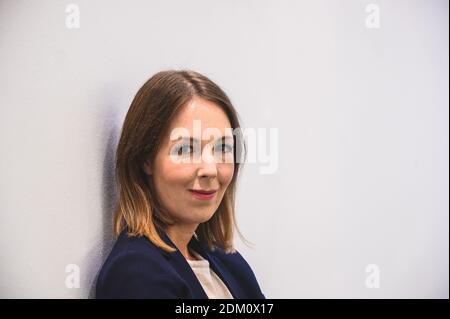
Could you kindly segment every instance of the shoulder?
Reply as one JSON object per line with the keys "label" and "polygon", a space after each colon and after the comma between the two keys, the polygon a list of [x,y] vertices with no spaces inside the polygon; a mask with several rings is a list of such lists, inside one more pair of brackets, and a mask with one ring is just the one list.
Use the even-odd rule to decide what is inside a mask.
{"label": "shoulder", "polygon": [[254,272],[249,264],[239,251],[236,251],[232,253],[226,253],[223,249],[218,248],[213,251],[210,251],[210,255],[220,262],[231,274],[242,287],[246,292],[247,298],[265,298],[265,296],[261,290]]}
{"label": "shoulder", "polygon": [[252,272],[252,270],[249,264],[248,263],[240,253],[239,251],[235,250],[236,251],[232,253],[228,253],[223,250],[224,249],[218,248],[213,249],[215,250],[210,250],[209,253],[216,258],[228,268],[233,269],[238,269],[245,272]]}
{"label": "shoulder", "polygon": [[163,254],[145,237],[130,237],[123,231],[118,238],[111,252],[102,267],[98,276],[96,288],[96,298],[174,298],[182,294],[181,287],[173,282],[177,280],[167,266],[167,262]]}

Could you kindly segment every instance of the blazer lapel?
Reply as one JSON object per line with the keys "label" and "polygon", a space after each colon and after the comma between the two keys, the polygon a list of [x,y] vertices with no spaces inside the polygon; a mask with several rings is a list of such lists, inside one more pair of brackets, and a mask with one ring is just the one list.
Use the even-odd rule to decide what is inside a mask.
{"label": "blazer lapel", "polygon": [[207,246],[201,243],[193,235],[193,237],[189,244],[193,249],[201,255],[207,260],[208,260],[211,268],[220,278],[227,287],[230,292],[235,299],[240,298],[241,295],[237,288],[239,286],[229,271],[223,265],[210,251]]}
{"label": "blazer lapel", "polygon": [[163,251],[163,253],[173,267],[178,273],[188,284],[193,294],[192,298],[209,299],[205,292],[192,269],[184,257],[181,253],[166,234],[163,231],[160,235],[164,242],[174,248],[178,250],[172,253]]}

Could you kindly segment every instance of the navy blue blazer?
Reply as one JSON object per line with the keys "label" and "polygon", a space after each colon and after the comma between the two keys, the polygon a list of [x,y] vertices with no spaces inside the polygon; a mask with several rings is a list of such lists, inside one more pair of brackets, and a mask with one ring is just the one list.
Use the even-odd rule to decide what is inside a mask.
{"label": "navy blue blazer", "polygon": [[[204,299],[208,298],[196,276],[187,261],[178,249],[172,253],[162,250],[145,237],[129,237],[124,230],[119,236],[113,248],[101,269],[98,276],[96,290],[96,298],[123,298],[188,299],[195,298]],[[205,244],[201,243],[193,236],[188,245],[190,249],[195,251],[209,261],[211,269],[219,276],[235,299],[249,298],[260,299],[265,299],[254,274],[249,265],[239,253],[226,254],[223,250],[218,248],[212,252]],[[161,231],[160,236],[169,246],[176,247],[165,233]]]}

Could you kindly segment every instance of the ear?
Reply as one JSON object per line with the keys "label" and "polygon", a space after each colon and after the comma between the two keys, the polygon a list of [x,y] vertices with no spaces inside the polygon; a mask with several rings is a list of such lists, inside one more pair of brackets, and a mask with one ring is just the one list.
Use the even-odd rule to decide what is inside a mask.
{"label": "ear", "polygon": [[152,168],[151,164],[149,160],[146,160],[143,165],[143,169],[146,174],[148,175],[152,175]]}

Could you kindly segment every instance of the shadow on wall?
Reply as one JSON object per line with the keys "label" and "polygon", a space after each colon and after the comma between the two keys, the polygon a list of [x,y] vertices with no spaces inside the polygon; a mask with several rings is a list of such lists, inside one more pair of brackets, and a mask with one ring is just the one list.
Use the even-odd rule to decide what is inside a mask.
{"label": "shadow on wall", "polygon": [[99,118],[100,124],[102,128],[100,139],[107,142],[104,149],[104,157],[102,165],[102,195],[101,210],[102,216],[101,221],[102,225],[98,240],[90,250],[87,256],[86,265],[87,275],[83,287],[89,287],[85,294],[90,299],[95,298],[95,291],[98,274],[100,269],[107,257],[113,246],[115,239],[113,232],[113,215],[116,207],[117,193],[117,189],[115,175],[115,157],[120,131],[119,124],[117,120],[117,109],[116,104],[118,100],[113,98],[119,92],[110,86],[106,94],[109,101],[108,106]]}

